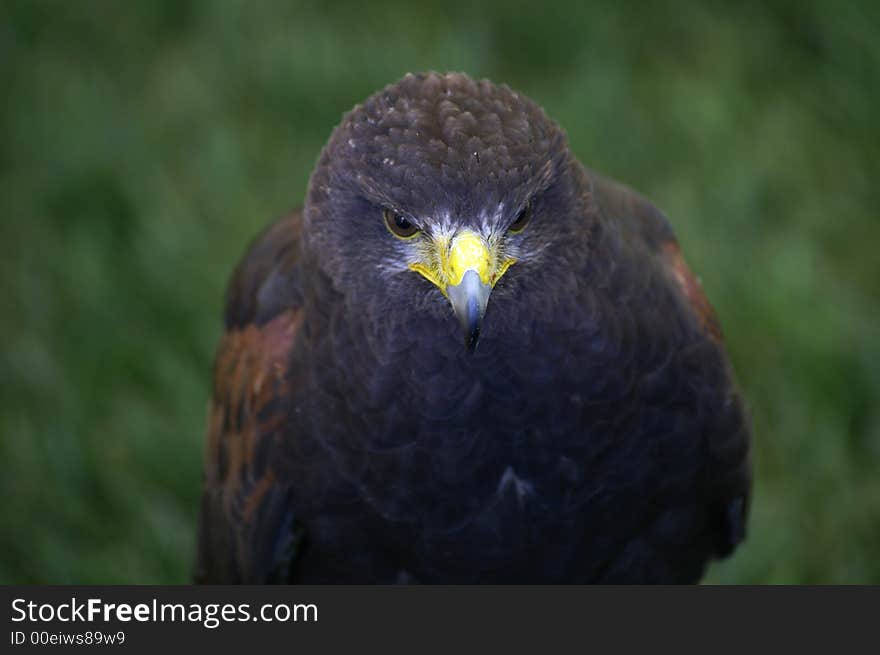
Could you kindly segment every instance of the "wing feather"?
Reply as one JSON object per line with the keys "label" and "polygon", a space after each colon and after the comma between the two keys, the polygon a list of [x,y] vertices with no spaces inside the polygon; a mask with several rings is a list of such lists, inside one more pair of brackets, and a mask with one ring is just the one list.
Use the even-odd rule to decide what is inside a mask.
{"label": "wing feather", "polygon": [[606,215],[621,223],[630,240],[637,241],[640,248],[658,258],[661,266],[676,284],[678,290],[698,322],[704,334],[720,345],[723,340],[720,325],[714,310],[703,290],[700,282],[687,265],[669,222],[662,212],[648,200],[630,188],[620,183],[592,174],[594,196]]}
{"label": "wing feather", "polygon": [[698,377],[704,383],[693,391],[707,419],[704,433],[698,436],[704,441],[706,480],[706,493],[715,507],[717,543],[716,554],[728,554],[744,537],[751,487],[750,430],[745,407],[726,353],[719,321],[697,278],[686,263],[668,220],[652,203],[625,185],[592,174],[593,194],[604,215],[617,225],[625,241],[635,252],[634,259],[646,265],[653,261],[689,314],[697,336],[696,342],[692,345],[689,366],[702,372]]}
{"label": "wing feather", "polygon": [[227,330],[219,343],[215,360],[213,395],[206,439],[204,483],[199,530],[195,581],[200,582],[241,582],[260,583],[287,580],[301,532],[290,510],[290,488],[277,480],[270,463],[286,420],[291,386],[290,357],[298,337],[303,317],[297,267],[300,214],[296,213],[274,223],[255,241],[233,275],[227,296],[226,319]]}

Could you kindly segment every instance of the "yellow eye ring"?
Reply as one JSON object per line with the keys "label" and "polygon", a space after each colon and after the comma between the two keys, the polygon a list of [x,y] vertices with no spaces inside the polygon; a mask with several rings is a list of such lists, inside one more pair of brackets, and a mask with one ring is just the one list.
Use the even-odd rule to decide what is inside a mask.
{"label": "yellow eye ring", "polygon": [[514,221],[508,228],[508,232],[512,234],[517,234],[523,231],[529,222],[532,214],[532,206],[531,201],[528,201],[521,210]]}
{"label": "yellow eye ring", "polygon": [[400,214],[386,207],[383,211],[383,218],[386,226],[391,233],[396,237],[403,240],[408,240],[417,236],[420,231],[416,225]]}

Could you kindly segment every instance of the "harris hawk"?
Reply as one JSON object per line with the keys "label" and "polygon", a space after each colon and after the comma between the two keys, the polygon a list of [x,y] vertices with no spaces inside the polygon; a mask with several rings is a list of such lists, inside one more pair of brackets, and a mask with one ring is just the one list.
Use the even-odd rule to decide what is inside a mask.
{"label": "harris hawk", "polygon": [[563,132],[537,104],[507,87],[461,74],[409,74],[352,109],[334,130],[311,175],[304,207],[277,221],[260,234],[239,263],[227,290],[224,333],[216,356],[212,408],[208,427],[195,580],[212,583],[682,583],[699,581],[710,558],[729,555],[744,537],[751,485],[750,430],[716,317],[662,213],[639,194],[584,167],[573,155]]}

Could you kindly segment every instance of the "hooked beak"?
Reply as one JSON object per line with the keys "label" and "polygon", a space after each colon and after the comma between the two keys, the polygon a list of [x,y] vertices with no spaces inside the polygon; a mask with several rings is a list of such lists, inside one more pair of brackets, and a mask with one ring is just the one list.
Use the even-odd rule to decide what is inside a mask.
{"label": "hooked beak", "polygon": [[483,319],[492,287],[482,282],[478,273],[474,270],[467,270],[458,285],[448,285],[446,291],[454,312],[464,331],[466,347],[470,353],[475,349],[480,333]]}
{"label": "hooked beak", "polygon": [[486,238],[471,230],[463,229],[451,239],[441,236],[434,239],[435,256],[429,259],[434,265],[418,262],[411,263],[409,267],[435,284],[450,301],[452,308],[464,331],[465,346],[472,353],[477,344],[491,291],[497,281],[516,260],[512,258],[500,259],[498,252],[492,252]]}

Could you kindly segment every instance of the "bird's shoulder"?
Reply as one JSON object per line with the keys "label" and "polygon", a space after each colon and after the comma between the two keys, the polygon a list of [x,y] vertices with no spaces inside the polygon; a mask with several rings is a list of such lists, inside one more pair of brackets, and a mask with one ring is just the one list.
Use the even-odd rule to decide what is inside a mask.
{"label": "bird's shoulder", "polygon": [[[703,334],[716,343],[722,343],[722,333],[718,318],[702,287],[700,280],[692,271],[685,259],[671,225],[664,213],[649,200],[626,185],[590,172],[593,197],[606,219],[615,223],[624,241],[642,257],[656,265],[671,283],[688,308]],[[642,258],[642,264],[648,263]]]}
{"label": "bird's shoulder", "polygon": [[672,343],[673,355],[661,369],[644,380],[639,394],[646,399],[654,392],[664,399],[675,393],[683,394],[702,418],[702,428],[689,432],[698,436],[708,472],[706,495],[716,508],[717,535],[716,554],[727,554],[743,537],[751,487],[750,431],[745,404],[734,378],[718,318],[699,280],[687,263],[668,219],[654,204],[625,185],[594,175],[592,179],[593,196],[606,224],[612,226],[626,255],[626,263],[618,263],[629,286],[628,305],[633,312],[640,313],[643,332],[639,343]]}
{"label": "bird's shoulder", "polygon": [[269,224],[253,241],[235,269],[227,288],[224,318],[227,329],[240,328],[249,324],[263,325],[285,311],[299,309],[302,302],[300,241],[302,226],[302,210],[295,210]]}
{"label": "bird's shoulder", "polygon": [[297,211],[274,222],[256,238],[234,272],[228,287],[225,314],[226,329],[216,350],[212,396],[206,442],[204,483],[196,576],[197,581],[237,580],[257,582],[285,578],[296,536],[294,517],[290,515],[289,490],[277,479],[270,462],[290,409],[287,404],[292,384],[289,359],[299,337],[303,315],[299,274],[299,241],[301,214]]}

